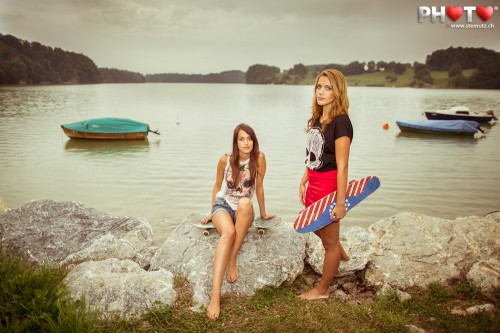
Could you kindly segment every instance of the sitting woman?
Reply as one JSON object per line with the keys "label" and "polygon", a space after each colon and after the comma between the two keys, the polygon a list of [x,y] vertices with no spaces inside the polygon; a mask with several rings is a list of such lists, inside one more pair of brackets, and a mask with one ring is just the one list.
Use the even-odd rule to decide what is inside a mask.
{"label": "sitting woman", "polygon": [[266,170],[266,163],[265,156],[259,149],[258,141],[254,131],[249,125],[239,124],[234,130],[232,151],[231,155],[223,155],[218,162],[216,179],[212,193],[212,203],[210,213],[201,221],[206,224],[211,219],[220,236],[215,252],[211,300],[207,310],[207,317],[211,319],[218,319],[220,312],[221,291],[224,273],[226,273],[226,279],[230,284],[238,280],[239,274],[237,263],[237,255],[245,237],[254,219],[254,211],[251,199],[255,191],[259,207],[260,215],[263,220],[272,219],[275,215],[266,214],[263,182]]}

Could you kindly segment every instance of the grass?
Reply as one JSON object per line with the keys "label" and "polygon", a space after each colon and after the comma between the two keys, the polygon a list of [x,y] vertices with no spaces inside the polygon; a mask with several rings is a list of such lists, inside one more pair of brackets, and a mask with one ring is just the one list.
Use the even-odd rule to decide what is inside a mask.
{"label": "grass", "polygon": [[[300,301],[296,295],[310,288],[311,274],[306,278],[300,275],[293,284],[259,290],[251,297],[233,294],[223,296],[221,318],[216,321],[207,320],[203,312],[191,311],[193,290],[187,280],[181,277],[174,278],[174,287],[177,292],[177,299],[172,306],[160,305],[144,314],[140,319],[126,320],[118,318],[106,321],[100,318],[98,313],[86,310],[83,302],[73,302],[61,282],[66,273],[63,269],[44,267],[38,268],[17,257],[4,255],[0,251],[0,331],[5,332],[301,332],[359,332],[363,333],[386,332],[408,332],[407,325],[413,324],[430,332],[500,332],[500,320],[498,315],[485,313],[464,317],[451,314],[450,310],[457,306],[463,309],[473,305],[492,303],[499,308],[500,288],[490,295],[484,295],[478,288],[463,281],[455,281],[453,289],[436,283],[425,289],[411,289],[412,300],[401,303],[394,294],[377,299],[362,297],[344,304],[334,298],[310,302]],[[313,275],[312,280],[319,278]]]}
{"label": "grass", "polygon": [[66,273],[63,269],[44,267],[38,268],[16,256],[6,256],[0,251],[0,332],[33,332],[37,331],[48,332],[84,332],[88,329],[87,319],[91,318],[82,303],[73,302],[69,296],[61,282]]}

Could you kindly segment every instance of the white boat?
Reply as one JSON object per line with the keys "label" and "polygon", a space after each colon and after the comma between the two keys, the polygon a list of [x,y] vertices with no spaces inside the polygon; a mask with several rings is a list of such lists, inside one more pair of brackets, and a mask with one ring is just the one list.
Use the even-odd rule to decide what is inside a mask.
{"label": "white boat", "polygon": [[475,121],[481,123],[487,123],[497,119],[492,110],[482,112],[472,111],[466,106],[456,106],[449,109],[439,110],[431,112],[425,112],[426,118],[430,120],[466,120]]}

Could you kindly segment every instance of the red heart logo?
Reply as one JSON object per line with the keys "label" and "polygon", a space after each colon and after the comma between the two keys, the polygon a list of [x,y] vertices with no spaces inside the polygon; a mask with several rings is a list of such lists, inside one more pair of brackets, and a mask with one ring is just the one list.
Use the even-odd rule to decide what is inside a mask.
{"label": "red heart logo", "polygon": [[461,16],[463,12],[462,6],[461,8],[460,6],[456,7],[455,7],[450,6],[446,7],[446,13],[449,18],[454,21],[458,20]]}
{"label": "red heart logo", "polygon": [[484,21],[486,21],[492,16],[493,12],[493,8],[490,6],[485,7],[479,6],[478,6],[476,10],[477,15]]}

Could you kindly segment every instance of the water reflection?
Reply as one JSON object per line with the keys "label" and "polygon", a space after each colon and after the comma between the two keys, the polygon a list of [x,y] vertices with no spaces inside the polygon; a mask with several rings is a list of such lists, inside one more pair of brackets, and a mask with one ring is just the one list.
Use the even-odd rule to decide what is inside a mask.
{"label": "water reflection", "polygon": [[407,141],[420,140],[426,144],[432,143],[434,142],[452,144],[452,143],[467,144],[475,144],[483,138],[476,138],[472,135],[459,135],[437,134],[430,134],[426,133],[424,134],[408,132],[400,132],[395,136],[400,140],[409,140]]}
{"label": "water reflection", "polygon": [[139,140],[100,140],[78,139],[71,139],[66,142],[64,147],[67,152],[74,153],[78,153],[82,152],[87,153],[103,155],[111,154],[116,155],[126,154],[149,151],[149,139]]}

